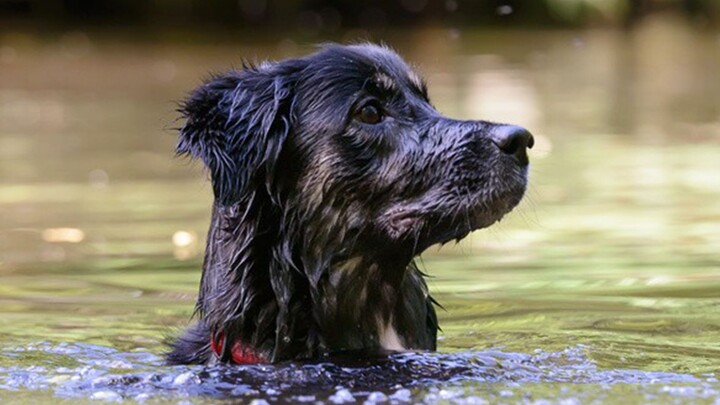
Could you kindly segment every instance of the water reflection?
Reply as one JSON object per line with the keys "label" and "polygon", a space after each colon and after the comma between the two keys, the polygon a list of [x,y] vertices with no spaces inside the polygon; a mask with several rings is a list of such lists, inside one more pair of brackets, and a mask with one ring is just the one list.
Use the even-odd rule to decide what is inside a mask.
{"label": "water reflection", "polygon": [[85,234],[81,229],[73,228],[51,228],[43,230],[42,235],[42,239],[47,242],[56,243],[62,242],[71,243],[77,243],[81,242],[85,238]]}
{"label": "water reflection", "polygon": [[187,260],[193,258],[198,254],[199,248],[197,240],[197,236],[194,232],[184,231],[176,231],[172,237],[172,242],[175,247],[174,252],[174,257],[180,260]]}

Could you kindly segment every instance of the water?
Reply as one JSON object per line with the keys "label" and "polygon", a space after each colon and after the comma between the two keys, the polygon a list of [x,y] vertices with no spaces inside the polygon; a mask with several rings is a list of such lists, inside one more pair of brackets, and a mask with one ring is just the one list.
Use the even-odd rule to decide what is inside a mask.
{"label": "water", "polygon": [[305,53],[311,46],[282,38],[253,41],[244,36],[220,42],[200,38],[129,41],[117,34],[72,31],[55,37],[4,32],[0,40],[0,402],[121,400],[203,403],[219,398],[307,401],[380,400],[470,403],[718,403],[720,352],[720,92],[720,36],[714,32],[697,32],[669,18],[657,17],[628,33],[609,31],[484,31],[429,29],[383,35],[425,74],[435,106],[450,116],[512,122],[531,128],[538,141],[531,153],[531,187],[524,203],[498,226],[474,234],[459,245],[433,249],[423,256],[421,267],[433,276],[429,287],[443,306],[438,354],[404,355],[364,362],[338,358],[334,363],[277,365],[242,368],[164,367],[161,358],[166,337],[178,333],[191,315],[197,285],[211,192],[200,166],[173,158],[175,103],[208,72],[240,64],[240,57],[273,58]]}
{"label": "water", "polygon": [[[719,394],[715,377],[659,372],[644,372],[636,370],[599,370],[584,354],[587,348],[577,347],[551,353],[538,350],[531,354],[511,353],[498,351],[466,352],[451,354],[397,354],[388,359],[361,360],[343,359],[321,363],[292,363],[238,367],[162,367],[160,357],[149,353],[124,353],[105,347],[82,344],[41,344],[8,351],[15,363],[30,361],[33,365],[0,367],[5,376],[0,387],[13,391],[11,398],[16,398],[19,393],[35,399],[36,393],[27,389],[51,389],[58,398],[73,401],[86,398],[110,400],[132,399],[138,401],[171,402],[183,398],[192,398],[193,402],[213,401],[219,399],[309,402],[323,401],[336,403],[355,402],[430,402],[485,403],[492,401],[530,403],[586,403],[590,400],[607,400],[620,393],[644,400],[667,400],[682,404],[690,398],[712,402]],[[39,358],[54,358],[54,364],[36,365]]]}

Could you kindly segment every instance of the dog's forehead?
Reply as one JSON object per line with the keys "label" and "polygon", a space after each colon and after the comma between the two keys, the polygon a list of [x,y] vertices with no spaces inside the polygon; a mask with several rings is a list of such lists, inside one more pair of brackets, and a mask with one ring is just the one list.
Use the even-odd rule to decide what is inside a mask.
{"label": "dog's forehead", "polygon": [[371,44],[361,44],[357,45],[339,46],[336,49],[342,53],[344,57],[349,59],[350,62],[362,65],[368,70],[372,71],[375,80],[384,87],[389,88],[396,88],[399,83],[405,82],[419,90],[424,89],[424,84],[420,76],[416,74],[398,54],[388,47]]}

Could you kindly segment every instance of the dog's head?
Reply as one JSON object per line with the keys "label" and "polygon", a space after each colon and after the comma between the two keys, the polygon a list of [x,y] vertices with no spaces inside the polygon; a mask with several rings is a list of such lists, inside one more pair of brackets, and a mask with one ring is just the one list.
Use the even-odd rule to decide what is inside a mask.
{"label": "dog's head", "polygon": [[493,224],[519,203],[526,187],[528,161],[525,149],[533,146],[533,137],[523,128],[480,121],[458,121],[441,116],[429,101],[425,84],[391,49],[372,45],[326,46],[308,57],[263,64],[213,78],[193,93],[182,109],[186,119],[177,151],[201,158],[210,170],[216,200],[219,205],[231,205],[263,194],[278,208],[277,212],[306,233],[305,244],[321,250],[352,238],[353,244],[373,244],[375,250],[413,256],[433,244],[463,237],[470,231]]}
{"label": "dog's head", "polygon": [[[430,104],[424,82],[391,50],[374,45],[326,46],[310,56],[253,66],[214,77],[192,93],[181,109],[184,120],[177,151],[201,159],[210,171],[215,198],[198,306],[218,348],[221,360],[229,359],[231,349],[216,342],[243,342],[275,360],[317,354],[317,350],[435,348],[436,320],[424,281],[410,261],[428,246],[464,237],[470,231],[491,225],[518,204],[526,188],[528,159],[526,149],[532,146],[533,138],[524,128],[481,121],[461,121],[445,118]],[[200,344],[190,360],[210,350],[206,344]]]}

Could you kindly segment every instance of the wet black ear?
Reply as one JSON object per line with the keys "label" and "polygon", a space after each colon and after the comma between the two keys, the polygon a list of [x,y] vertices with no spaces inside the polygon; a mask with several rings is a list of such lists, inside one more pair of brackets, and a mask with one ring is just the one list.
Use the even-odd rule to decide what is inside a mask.
{"label": "wet black ear", "polygon": [[229,205],[237,201],[256,187],[258,182],[267,184],[291,126],[290,111],[293,82],[291,72],[283,71],[277,64],[258,68],[250,68],[215,76],[192,92],[179,109],[185,122],[180,131],[177,153],[189,155],[201,159],[210,171],[215,197],[222,205]]}

